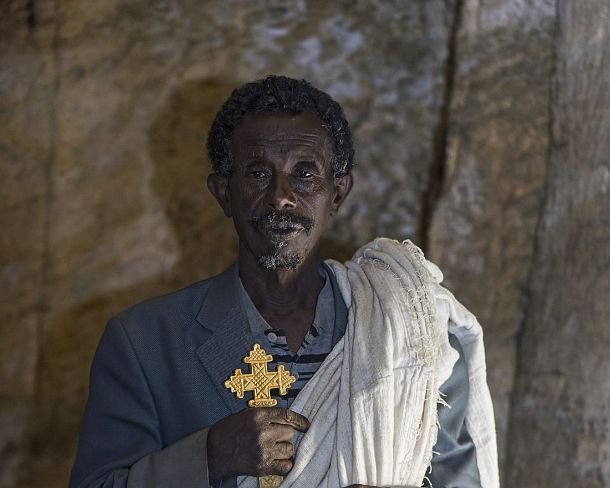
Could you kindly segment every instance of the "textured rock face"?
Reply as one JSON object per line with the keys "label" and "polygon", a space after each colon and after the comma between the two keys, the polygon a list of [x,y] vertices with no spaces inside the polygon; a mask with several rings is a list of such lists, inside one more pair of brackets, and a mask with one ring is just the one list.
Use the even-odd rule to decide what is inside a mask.
{"label": "textured rock face", "polygon": [[610,225],[610,168],[608,158],[610,148],[610,48],[610,5],[603,1],[578,3],[560,2],[555,50],[556,60],[552,88],[552,134],[547,192],[538,235],[520,358],[520,371],[512,415],[508,468],[510,486],[585,486],[597,488],[610,486],[610,401],[610,331],[608,318],[610,314]]}
{"label": "textured rock face", "polygon": [[464,1],[456,44],[455,76],[448,121],[448,133],[444,185],[430,228],[428,254],[443,270],[446,284],[477,316],[485,331],[489,382],[494,401],[499,439],[499,457],[503,460],[511,394],[515,372],[517,355],[515,338],[521,325],[523,290],[526,285],[534,248],[533,239],[542,197],[548,151],[549,97],[554,7],[552,2],[541,0],[531,1],[525,10],[519,1],[498,0],[485,2]]}
{"label": "textured rock face", "polygon": [[[0,486],[14,486],[28,438],[37,382],[37,360],[40,354],[39,339],[42,289],[41,283],[45,270],[45,232],[49,193],[46,165],[53,153],[53,130],[51,126],[51,101],[54,85],[51,51],[41,47],[52,38],[52,30],[42,28],[34,40],[29,38],[27,13],[17,5],[0,6],[0,126],[2,130],[0,149],[0,408]],[[19,28],[6,21],[8,17],[19,21]]]}

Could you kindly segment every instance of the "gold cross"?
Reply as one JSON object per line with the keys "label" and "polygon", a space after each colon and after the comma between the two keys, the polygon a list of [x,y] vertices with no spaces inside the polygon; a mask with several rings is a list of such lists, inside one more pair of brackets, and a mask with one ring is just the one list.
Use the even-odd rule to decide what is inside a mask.
{"label": "gold cross", "polygon": [[[236,369],[234,374],[223,385],[241,399],[246,391],[253,391],[253,398],[247,402],[249,407],[271,407],[277,405],[277,400],[271,397],[270,390],[278,388],[280,395],[285,395],[290,385],[297,379],[285,370],[283,365],[278,365],[275,372],[267,371],[267,364],[273,360],[272,356],[267,354],[258,344],[254,344],[253,348],[243,360],[246,363],[251,365],[251,372],[244,375],[240,369]],[[275,475],[259,477],[259,488],[278,488],[283,481],[283,477]]]}
{"label": "gold cross", "polygon": [[244,359],[244,362],[251,365],[251,373],[244,374],[240,369],[236,369],[234,374],[228,380],[224,382],[225,387],[231,390],[239,399],[243,398],[246,391],[253,391],[253,398],[247,402],[249,407],[271,407],[277,405],[277,400],[271,397],[270,389],[279,389],[279,395],[285,395],[289,387],[297,379],[285,370],[283,365],[278,365],[275,372],[267,370],[267,364],[273,360],[272,356],[267,354],[258,344],[254,344],[253,348]]}

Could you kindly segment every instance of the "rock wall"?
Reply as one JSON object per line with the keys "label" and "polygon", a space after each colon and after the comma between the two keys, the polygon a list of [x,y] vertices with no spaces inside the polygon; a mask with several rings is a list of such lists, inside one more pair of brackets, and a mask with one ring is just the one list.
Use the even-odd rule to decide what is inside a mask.
{"label": "rock wall", "polygon": [[534,234],[542,199],[548,149],[549,97],[548,91],[552,60],[552,36],[555,12],[553,2],[546,0],[532,0],[525,9],[520,0],[493,0],[484,2],[466,0],[462,7],[455,46],[454,82],[450,93],[445,157],[441,193],[437,201],[428,237],[428,255],[444,271],[446,284],[477,316],[484,328],[488,362],[489,382],[493,397],[497,423],[500,462],[503,463],[511,397],[517,362],[516,338],[523,319],[523,291],[527,283],[534,247]]}
{"label": "rock wall", "polygon": [[[165,292],[221,271],[236,257],[233,229],[204,188],[207,164],[202,150],[207,127],[223,99],[239,84],[274,72],[305,78],[335,96],[345,108],[356,140],[355,189],[324,241],[326,254],[346,259],[356,247],[377,235],[414,239],[443,268],[448,286],[478,315],[485,328],[490,384],[495,401],[506,486],[557,486],[549,480],[568,479],[602,487],[608,476],[608,409],[602,406],[605,335],[602,304],[608,288],[607,164],[601,144],[607,122],[608,11],[606,7],[541,0],[304,1],[119,0],[70,2],[63,0],[11,0],[0,6],[0,271],[0,459],[0,486],[66,486],[87,388],[89,362],[105,323],[112,314],[143,298]],[[557,430],[566,442],[533,479],[528,476],[527,456],[540,455]],[[580,277],[569,294],[560,280],[577,272]],[[573,265],[561,261],[576,240],[579,244]],[[576,326],[586,327],[587,338],[574,342]],[[572,372],[564,371],[561,360],[580,365]],[[592,294],[592,310],[579,303]],[[536,446],[530,446],[529,433],[535,433]],[[548,334],[557,334],[557,341],[545,341]]]}
{"label": "rock wall", "polygon": [[0,486],[15,486],[17,474],[25,469],[26,450],[32,431],[31,424],[34,416],[39,360],[42,353],[40,339],[43,310],[42,306],[48,249],[47,237],[49,228],[48,211],[51,198],[48,171],[53,158],[55,133],[52,102],[56,87],[53,51],[49,49],[54,34],[53,23],[40,30],[33,40],[29,27],[31,18],[21,5],[3,5],[0,15],[0,126],[2,130],[0,146],[0,425]]}
{"label": "rock wall", "polygon": [[511,430],[507,471],[510,486],[583,486],[598,488],[610,486],[610,326],[610,244],[610,137],[610,4],[602,0],[580,3],[561,0],[558,5],[557,27],[554,46],[555,67],[552,78],[552,98],[550,154],[544,205],[536,236],[534,260],[527,295],[524,326],[519,343],[520,352],[518,380],[511,413]]}

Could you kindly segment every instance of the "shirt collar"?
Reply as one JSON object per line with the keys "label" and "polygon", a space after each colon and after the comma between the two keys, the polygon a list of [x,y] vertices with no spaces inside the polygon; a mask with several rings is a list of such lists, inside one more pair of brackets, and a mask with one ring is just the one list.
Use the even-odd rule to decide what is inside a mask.
{"label": "shirt collar", "polygon": [[[331,281],[324,266],[320,265],[318,271],[324,280],[324,284],[318,296],[313,324],[320,331],[328,327],[330,321],[326,318],[331,312],[334,317],[334,295]],[[237,273],[239,285],[239,293],[244,311],[245,311],[251,331],[254,337],[265,335],[265,331],[272,328],[261,315],[248,294],[238,274]]]}

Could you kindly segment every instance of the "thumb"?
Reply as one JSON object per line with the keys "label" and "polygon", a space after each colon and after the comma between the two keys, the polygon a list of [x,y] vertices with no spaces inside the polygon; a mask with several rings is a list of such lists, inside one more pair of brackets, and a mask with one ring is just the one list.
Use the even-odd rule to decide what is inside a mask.
{"label": "thumb", "polygon": [[270,420],[273,423],[286,424],[291,426],[297,430],[301,432],[306,432],[311,424],[306,417],[291,410],[284,408],[277,408],[272,416]]}

